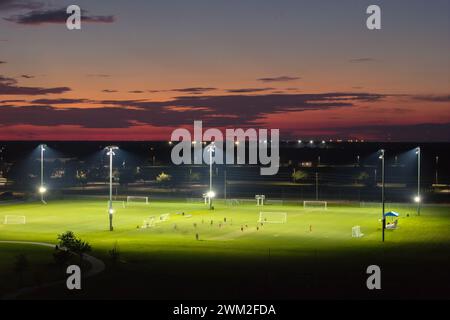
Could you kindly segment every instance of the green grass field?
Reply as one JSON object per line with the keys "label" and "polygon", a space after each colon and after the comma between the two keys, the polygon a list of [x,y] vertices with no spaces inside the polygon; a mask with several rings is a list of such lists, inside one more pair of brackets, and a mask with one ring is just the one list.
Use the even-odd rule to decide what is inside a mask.
{"label": "green grass field", "polygon": [[[21,298],[138,298],[169,299],[280,298],[284,299],[317,298],[450,298],[448,270],[450,266],[450,207],[424,207],[419,218],[414,207],[389,208],[401,213],[398,230],[386,231],[386,242],[382,244],[379,218],[381,214],[379,207],[329,206],[327,210],[305,209],[298,205],[273,205],[258,207],[253,204],[230,206],[217,202],[214,211],[208,210],[204,204],[180,202],[152,202],[148,205],[136,204],[124,208],[115,203],[114,232],[108,231],[107,201],[69,201],[52,201],[47,204],[29,203],[0,206],[0,219],[7,215],[26,216],[26,224],[0,224],[0,240],[34,241],[56,243],[56,235],[69,230],[90,243],[93,249],[92,255],[104,261],[108,267],[103,273],[85,280],[81,292],[71,292],[61,286],[38,290]],[[21,244],[0,244],[0,296],[18,287],[14,270],[14,259],[17,254],[25,254],[30,262],[30,272],[41,274],[40,279],[54,278],[57,273],[53,264],[52,250]],[[372,264],[380,265],[382,272],[382,291],[369,291],[366,287],[366,267]],[[266,223],[258,228],[259,211],[287,212],[287,223],[277,224]],[[139,228],[151,216],[156,217],[170,212],[170,218],[149,228]],[[111,265],[108,253],[116,243],[119,249],[121,261],[116,265]],[[351,238],[351,227],[358,224],[365,235],[361,238]],[[22,285],[32,285],[34,280],[30,275]],[[51,275],[42,274],[46,268]]]}

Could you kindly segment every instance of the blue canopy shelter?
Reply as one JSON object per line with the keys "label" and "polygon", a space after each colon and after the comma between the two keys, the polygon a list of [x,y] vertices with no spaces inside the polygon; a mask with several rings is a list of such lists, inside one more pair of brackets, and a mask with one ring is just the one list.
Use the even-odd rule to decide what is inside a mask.
{"label": "blue canopy shelter", "polygon": [[397,229],[398,221],[399,220],[394,218],[398,218],[399,214],[399,213],[392,211],[385,213],[385,217],[391,217],[391,219],[390,220],[394,222],[388,223],[387,222],[386,229],[390,230],[394,230]]}
{"label": "blue canopy shelter", "polygon": [[399,213],[392,211],[390,211],[384,214],[386,218],[387,217],[398,217],[399,215]]}

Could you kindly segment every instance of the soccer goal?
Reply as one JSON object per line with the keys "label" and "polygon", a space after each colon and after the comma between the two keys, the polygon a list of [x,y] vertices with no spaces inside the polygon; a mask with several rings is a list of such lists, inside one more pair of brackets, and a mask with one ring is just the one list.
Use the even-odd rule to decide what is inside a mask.
{"label": "soccer goal", "polygon": [[149,204],[149,198],[145,196],[127,196],[127,197],[126,201],[127,205],[132,204]]}
{"label": "soccer goal", "polygon": [[169,220],[170,216],[170,213],[165,213],[167,214],[162,214],[159,216],[159,220],[160,222]]}
{"label": "soccer goal", "polygon": [[144,229],[146,228],[150,228],[155,226],[155,218],[154,216],[150,216],[149,218],[144,220],[143,225],[140,227]]}
{"label": "soccer goal", "polygon": [[261,223],[286,223],[287,221],[287,213],[285,212],[260,212],[259,214],[259,218],[258,222]]}
{"label": "soccer goal", "polygon": [[313,209],[326,210],[327,208],[327,201],[303,201],[303,205],[304,209]]}
{"label": "soccer goal", "polygon": [[240,201],[237,199],[227,199],[225,202],[227,206],[235,206],[240,205]]}
{"label": "soccer goal", "polygon": [[[119,201],[113,200],[115,201],[112,201],[113,206],[118,206],[123,208],[127,207],[125,205],[125,201]],[[109,209],[109,201],[107,201],[107,206]]]}
{"label": "soccer goal", "polygon": [[4,218],[4,224],[26,224],[26,218],[25,216],[11,215],[6,215]]}

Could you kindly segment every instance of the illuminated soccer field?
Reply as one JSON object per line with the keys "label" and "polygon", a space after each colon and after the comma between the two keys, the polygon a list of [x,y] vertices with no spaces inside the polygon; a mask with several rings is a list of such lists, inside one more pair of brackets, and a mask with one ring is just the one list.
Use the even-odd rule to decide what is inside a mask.
{"label": "illuminated soccer field", "polygon": [[[381,242],[380,222],[381,210],[376,207],[340,205],[329,204],[327,210],[303,208],[301,204],[270,205],[259,207],[252,203],[229,206],[217,200],[214,211],[210,211],[203,203],[163,202],[137,203],[123,207],[115,202],[114,232],[108,231],[107,201],[76,201],[52,201],[45,205],[38,203],[4,205],[0,207],[0,220],[7,216],[26,216],[26,224],[0,224],[0,240],[33,241],[55,243],[57,234],[70,230],[91,244],[93,250],[90,254],[104,261],[108,267],[103,273],[87,280],[86,286],[91,289],[79,294],[89,297],[211,298],[216,297],[276,297],[284,298],[337,296],[341,293],[351,297],[360,295],[365,284],[365,266],[378,263],[386,269],[386,277],[391,278],[392,289],[386,288],[387,295],[395,296],[403,291],[415,294],[411,278],[419,280],[422,294],[427,294],[427,283],[442,276],[449,278],[444,271],[449,267],[448,250],[450,246],[450,211],[448,207],[424,207],[420,218],[416,214],[414,206],[388,207],[400,213],[398,230],[387,230],[385,243]],[[30,259],[30,270],[54,270],[42,267],[53,264],[52,249],[20,244],[0,244],[0,295],[15,289],[14,257],[21,252]],[[287,223],[258,223],[261,212],[286,213]],[[109,253],[116,243],[120,252],[120,265],[111,267]],[[43,291],[45,296],[58,296],[65,291],[57,286]],[[448,292],[436,290],[440,283],[432,283],[434,296],[448,297]],[[352,238],[352,226],[361,226],[362,238]],[[33,285],[33,276],[25,277],[26,285]],[[419,278],[426,268],[427,279]],[[55,276],[41,275],[45,280]],[[404,290],[407,285],[411,290]],[[346,277],[352,275],[351,281]]]}

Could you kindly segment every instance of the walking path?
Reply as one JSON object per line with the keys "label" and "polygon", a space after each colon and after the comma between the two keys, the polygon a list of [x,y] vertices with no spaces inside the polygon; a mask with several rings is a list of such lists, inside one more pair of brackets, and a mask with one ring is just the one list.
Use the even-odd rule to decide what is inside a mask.
{"label": "walking path", "polygon": [[[87,272],[83,274],[84,279],[98,274],[105,270],[105,266],[104,262],[88,254],[84,254],[83,258],[90,263],[91,267]],[[26,293],[29,293],[35,290],[49,287],[55,285],[60,284],[65,282],[67,280],[62,280],[56,281],[44,284],[40,286],[26,287],[18,290],[10,294],[5,295],[0,299],[7,300],[15,299],[19,296]],[[54,244],[40,242],[18,241],[0,241],[0,244],[4,243],[7,244],[17,244],[34,245],[55,248]]]}

